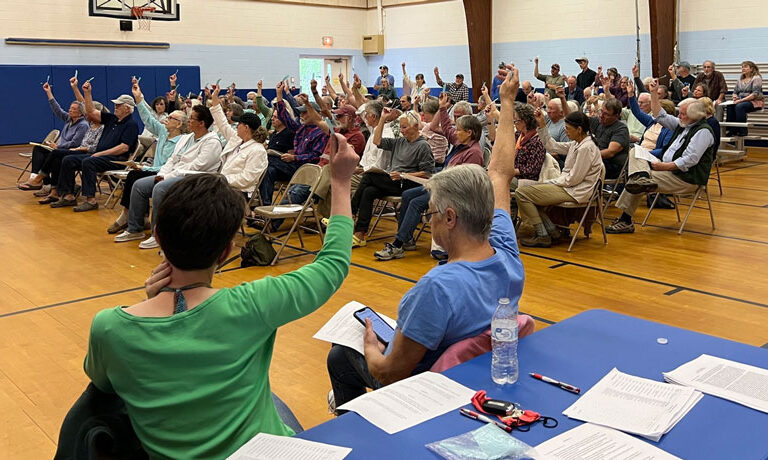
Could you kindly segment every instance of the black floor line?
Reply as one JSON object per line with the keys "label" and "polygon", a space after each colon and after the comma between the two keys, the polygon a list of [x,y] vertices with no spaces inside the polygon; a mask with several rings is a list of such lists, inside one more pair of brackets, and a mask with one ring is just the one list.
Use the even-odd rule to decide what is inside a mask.
{"label": "black floor line", "polygon": [[569,265],[567,262],[563,262],[561,263],[560,263],[553,265],[547,268],[554,269]]}
{"label": "black floor line", "polygon": [[538,254],[521,251],[521,254],[554,262],[566,263],[566,264],[599,272],[650,283],[671,288],[673,290],[685,291],[692,292],[717,298],[724,299],[760,307],[768,308],[768,304],[748,300],[688,287],[644,277],[592,266],[575,262],[571,262]]}
{"label": "black floor line", "polygon": [[114,295],[131,292],[144,289],[143,285],[138,287],[130,288],[81,298],[67,301],[60,302],[43,306],[35,307],[2,314],[0,314],[0,318],[3,318],[13,316],[24,313],[52,308],[54,307],[66,305],[79,302],[97,299]]}
{"label": "black floor line", "polygon": [[11,165],[4,163],[0,163],[0,166],[2,166],[18,170],[22,171],[24,168],[19,167],[12,165]]}
{"label": "black floor line", "polygon": [[673,289],[664,293],[664,295],[669,296],[673,295],[684,290],[683,288],[677,288]]}

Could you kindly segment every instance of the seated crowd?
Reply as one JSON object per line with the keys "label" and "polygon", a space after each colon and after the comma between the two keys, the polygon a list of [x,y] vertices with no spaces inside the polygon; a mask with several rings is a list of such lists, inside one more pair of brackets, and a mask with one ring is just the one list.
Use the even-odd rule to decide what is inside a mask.
{"label": "seated crowd", "polygon": [[[481,88],[475,111],[462,74],[446,84],[434,67],[440,97],[432,97],[421,73],[411,80],[402,63],[404,91],[399,99],[387,66],[382,66],[374,88],[379,95],[369,94],[356,74],[350,82],[338,75],[342,93],[335,92],[328,76],[322,92],[313,79],[310,94],[294,94],[285,81],[278,82],[272,102],[262,96],[262,83],[242,101],[232,85],[223,98],[218,84],[183,99],[173,74],[169,93],[148,105],[137,79],[131,81],[131,93],[114,99],[114,115],[93,100],[91,84],[70,80],[76,100],[65,113],[44,85],[52,111],[65,122],[59,144],[33,150],[33,176],[18,188],[37,191],[41,204],[87,211],[99,208],[95,196],[100,173],[121,169],[140,143],[139,129],[131,114],[136,109],[156,147],[153,158],[133,161],[122,185],[121,214],[107,230],[117,242],[141,240],[140,249],[161,247],[165,259],[146,280],[147,301],[100,312],[93,321],[84,369],[92,382],[66,417],[61,433],[59,452],[74,448],[77,429],[94,418],[118,412],[129,416],[119,428],[136,436],[138,448],[157,458],[217,458],[230,454],[260,431],[288,436],[301,428],[271,392],[268,375],[276,328],[318,310],[341,285],[349,270],[352,247],[364,246],[376,207],[399,201],[397,236],[373,254],[380,261],[398,259],[417,247],[414,235],[420,224],[430,225],[435,257],[446,260],[423,276],[399,301],[395,339],[385,347],[367,322],[363,353],[336,344],[326,358],[332,389],[327,398],[332,410],[357,396],[430,369],[449,347],[487,331],[498,298],[521,299],[524,277],[515,225],[529,225],[533,234],[518,241],[525,246],[548,247],[568,236],[568,227],[554,223],[550,208],[565,203],[586,204],[604,180],[628,176],[617,203],[623,214],[606,229],[610,233],[633,233],[632,217],[644,193],[686,193],[706,184],[719,142],[716,107],[724,95],[713,63],[694,79],[686,62],[670,70],[671,85],[662,88],[657,79],[623,78],[615,68],[591,70],[587,57],[580,57],[580,74],[566,77],[554,63],[548,75],[534,73],[546,85],[541,93],[528,81],[520,82],[518,69],[502,62],[490,88]],[[327,229],[323,247],[313,262],[293,272],[223,289],[211,288],[213,273],[234,249],[234,237],[248,211],[246,201],[256,193],[263,205],[271,205],[277,182],[288,182],[304,163],[322,167],[316,188],[298,185],[288,190],[282,203],[301,203],[311,197]],[[745,62],[731,111],[738,117],[762,104],[761,79],[755,63]],[[652,163],[634,154],[638,144],[660,160]],[[75,172],[80,171],[82,187],[76,188]],[[267,224],[250,218],[251,226]]]}

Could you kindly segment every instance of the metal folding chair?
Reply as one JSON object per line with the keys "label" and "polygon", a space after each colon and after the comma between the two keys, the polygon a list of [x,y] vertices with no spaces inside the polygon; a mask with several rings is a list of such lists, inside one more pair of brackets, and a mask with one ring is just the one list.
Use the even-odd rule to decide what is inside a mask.
{"label": "metal folding chair", "polygon": [[565,208],[584,208],[584,212],[578,225],[573,235],[567,251],[570,252],[578,236],[579,231],[581,230],[591,209],[596,213],[595,219],[600,226],[604,241],[604,244],[607,244],[607,238],[605,230],[604,217],[603,212],[608,207],[603,205],[602,191],[604,179],[600,179],[594,184],[589,200],[585,203],[581,204],[577,203],[569,202],[562,203],[555,206]]}
{"label": "metal folding chair", "polygon": [[[102,181],[106,181],[110,189],[110,193],[105,202],[104,206],[111,209],[115,207],[118,202],[116,192],[123,189],[123,184],[132,168],[126,165],[125,169],[119,170],[110,170],[97,175],[97,190],[101,191],[101,186]],[[148,150],[152,150],[152,155],[154,155],[154,150],[157,144],[156,140],[150,138],[152,143],[148,146],[145,145],[143,140],[137,143],[137,147],[129,157],[127,161],[135,161],[142,156],[143,153],[149,154]]]}
{"label": "metal folding chair", "polygon": [[628,170],[628,166],[629,158],[630,154],[628,154],[626,159],[623,165],[619,175],[614,179],[603,179],[604,185],[611,185],[612,187],[611,191],[607,193],[608,197],[605,201],[604,206],[602,213],[606,211],[613,201],[617,201],[619,196],[619,192],[617,190],[620,185],[624,185],[627,180]]}
{"label": "metal folding chair", "polygon": [[[677,234],[682,234],[683,230],[692,211],[696,207],[696,203],[703,192],[707,202],[707,207],[698,206],[699,209],[707,209],[709,212],[711,221],[712,229],[715,230],[715,223],[712,206],[708,190],[706,185],[700,185],[693,193],[672,194],[675,204],[675,208],[678,222],[681,224]],[[691,202],[684,218],[681,222],[680,216],[679,207],[682,204],[680,200],[687,197],[691,197]],[[643,221],[641,226],[645,226],[655,206],[660,194],[657,193],[656,197],[653,201]]]}
{"label": "metal folding chair", "polygon": [[[17,182],[19,182],[25,173],[29,171],[31,173],[30,169],[32,161],[32,152],[23,152],[18,154],[19,156],[30,159],[24,169],[22,170],[17,179]],[[57,142],[60,136],[60,131],[56,129],[50,131],[41,143],[44,144],[47,142]]]}
{"label": "metal folding chair", "polygon": [[[305,185],[309,187],[309,194],[303,203],[295,203],[301,207],[291,212],[275,211],[282,205],[262,206],[257,207],[252,211],[266,220],[261,233],[270,240],[279,242],[280,246],[271,265],[275,265],[292,234],[296,231],[309,212],[314,218],[316,227],[322,242],[323,238],[323,230],[320,221],[320,217],[315,208],[311,205],[313,195],[321,175],[321,167],[317,165],[308,163],[303,165],[296,171],[285,189],[284,194],[287,194],[293,185]],[[289,231],[283,235],[278,236],[271,234],[271,221],[275,219],[290,219],[291,217],[294,221]],[[297,232],[301,247],[305,247],[300,232]],[[275,202],[279,203],[283,197],[279,197]]]}

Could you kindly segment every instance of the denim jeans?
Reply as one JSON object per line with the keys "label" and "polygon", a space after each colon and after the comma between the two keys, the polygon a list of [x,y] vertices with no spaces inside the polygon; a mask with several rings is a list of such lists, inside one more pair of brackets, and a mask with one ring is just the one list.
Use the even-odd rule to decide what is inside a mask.
{"label": "denim jeans", "polygon": [[428,191],[422,186],[403,191],[398,225],[397,240],[405,243],[413,239],[413,234],[420,222],[422,213],[428,209],[430,197]]}
{"label": "denim jeans", "polygon": [[183,176],[166,179],[159,182],[155,183],[156,176],[153,175],[136,180],[132,187],[129,211],[128,226],[127,231],[133,233],[137,233],[142,231],[144,227],[144,218],[148,212],[150,198],[152,198],[152,217],[151,221],[154,228],[156,221],[157,213],[164,196],[172,185],[181,180]]}
{"label": "denim jeans", "polygon": [[337,408],[338,407],[366,393],[366,388],[378,389],[384,386],[369,373],[365,357],[358,352],[348,347],[337,344],[333,344],[327,358],[327,366]]}
{"label": "denim jeans", "polygon": [[61,195],[72,193],[75,185],[75,170],[81,170],[82,192],[83,196],[88,197],[95,197],[96,187],[97,173],[123,168],[123,166],[113,163],[113,160],[118,161],[124,159],[124,157],[116,156],[103,156],[95,157],[89,154],[81,154],[77,155],[69,155],[63,158],[61,165],[61,169],[58,190]]}
{"label": "denim jeans", "polygon": [[[756,110],[751,101],[747,101],[745,102],[741,102],[737,104],[726,106],[727,120],[729,122],[747,122],[747,114]],[[741,136],[746,136],[748,133],[748,128],[732,128],[735,134]]]}
{"label": "denim jeans", "polygon": [[289,181],[296,171],[301,165],[295,162],[287,163],[276,157],[268,156],[268,166],[267,171],[259,187],[259,191],[264,205],[267,206],[272,204],[274,188],[274,183],[278,181]]}

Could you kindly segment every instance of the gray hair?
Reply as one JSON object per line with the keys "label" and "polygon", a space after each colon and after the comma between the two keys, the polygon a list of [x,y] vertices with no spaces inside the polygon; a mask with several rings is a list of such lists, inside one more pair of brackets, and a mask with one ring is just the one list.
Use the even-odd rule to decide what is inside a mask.
{"label": "gray hair", "polygon": [[379,101],[369,101],[366,105],[365,111],[369,114],[375,116],[376,118],[380,118],[383,110],[384,104]]}
{"label": "gray hair", "polygon": [[454,114],[457,109],[461,111],[463,115],[471,115],[473,112],[472,107],[470,103],[466,101],[458,101],[454,106]]}
{"label": "gray hair", "polygon": [[687,98],[679,103],[678,107],[687,107],[686,115],[691,121],[696,122],[705,118],[706,118],[706,109],[703,103],[698,100],[694,98]]}
{"label": "gray hair", "polygon": [[573,100],[567,101],[567,103],[569,108],[569,112],[580,112],[581,108],[578,103]]}
{"label": "gray hair", "polygon": [[248,100],[249,99],[252,99],[256,97],[257,95],[257,93],[253,91],[249,91],[246,96]]}
{"label": "gray hair", "polygon": [[478,240],[486,240],[490,233],[494,210],[494,197],[493,186],[486,172],[481,166],[473,164],[464,164],[448,168],[433,176],[425,185],[435,210],[440,213],[444,213],[448,208],[454,209],[457,219],[458,225],[472,237]]}
{"label": "gray hair", "polygon": [[435,114],[438,112],[439,108],[439,102],[435,99],[430,97],[427,101],[422,104],[422,110],[427,113],[431,114]]}
{"label": "gray hair", "polygon": [[534,130],[537,126],[537,122],[534,116],[534,109],[532,105],[516,102],[514,108],[515,111],[519,119],[524,123],[526,130]]}
{"label": "gray hair", "polygon": [[177,109],[170,113],[168,117],[175,114],[181,117],[181,124],[180,131],[183,135],[189,132],[188,125],[188,118],[187,114],[183,111]]}
{"label": "gray hair", "polygon": [[85,106],[83,102],[77,101],[73,101],[73,103],[77,104],[79,110],[81,114],[81,116],[85,115],[86,111],[85,110]]}
{"label": "gray hair", "polygon": [[419,118],[411,111],[406,111],[406,112],[399,116],[397,120],[405,120],[408,126],[412,127],[417,126],[419,126],[420,122]]}
{"label": "gray hair", "polygon": [[462,129],[471,133],[472,140],[479,141],[482,133],[483,128],[481,123],[476,116],[472,115],[463,115],[456,120],[456,126]]}

